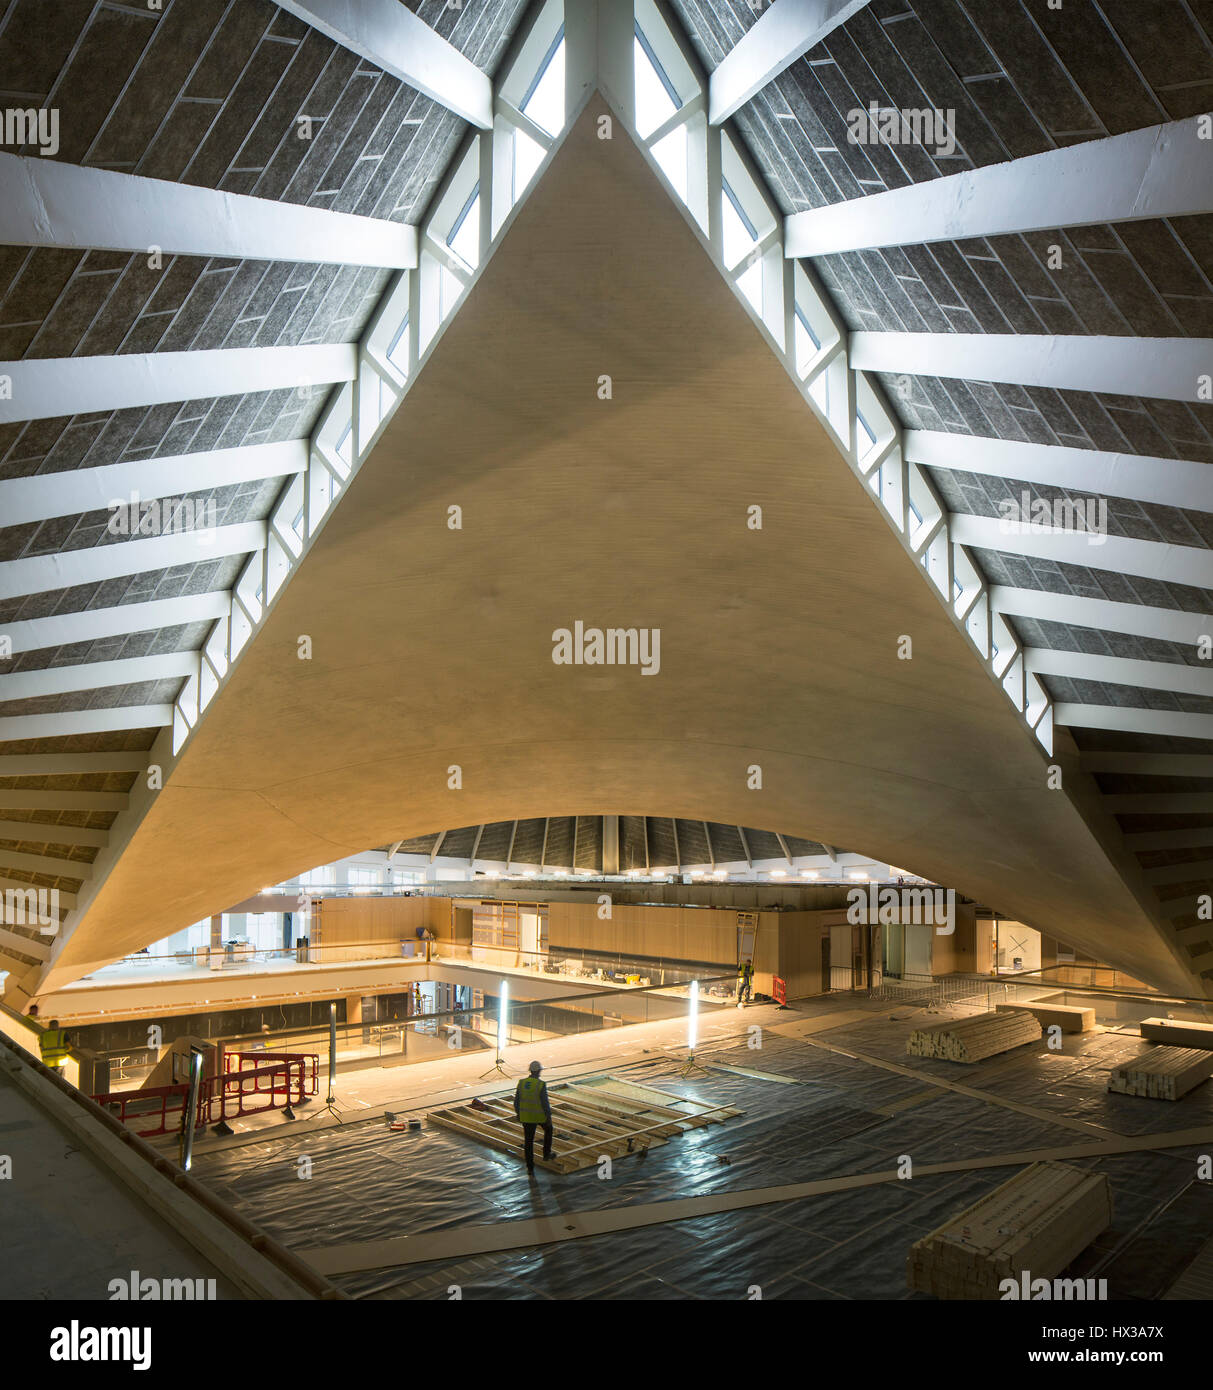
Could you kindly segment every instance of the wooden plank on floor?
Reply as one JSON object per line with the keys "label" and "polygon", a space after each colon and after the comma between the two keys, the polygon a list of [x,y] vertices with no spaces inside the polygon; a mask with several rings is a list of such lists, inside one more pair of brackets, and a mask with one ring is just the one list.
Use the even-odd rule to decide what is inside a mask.
{"label": "wooden plank on floor", "polygon": [[827,1031],[859,1022],[872,1021],[885,1015],[894,1005],[886,1004],[878,1009],[840,1010],[784,1024],[770,1024],[770,1031],[790,1037],[798,1037]]}
{"label": "wooden plank on floor", "polygon": [[784,1084],[798,1085],[803,1084],[798,1078],[776,1074],[739,1066],[709,1061],[705,1061],[703,1065],[709,1070],[725,1072],[751,1079]]}

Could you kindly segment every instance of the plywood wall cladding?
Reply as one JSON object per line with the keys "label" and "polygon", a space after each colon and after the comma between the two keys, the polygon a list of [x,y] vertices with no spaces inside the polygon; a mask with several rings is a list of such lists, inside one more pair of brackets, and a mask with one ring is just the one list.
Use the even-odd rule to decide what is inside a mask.
{"label": "plywood wall cladding", "polygon": [[415,938],[417,928],[429,928],[441,937],[449,934],[450,906],[447,899],[420,897],[380,898],[376,897],[323,898],[319,911],[317,938],[327,947],[366,942],[395,942]]}
{"label": "plywood wall cladding", "polygon": [[[1124,876],[1129,860],[1110,820],[1101,835],[1070,798],[1084,775],[1069,737],[1057,738],[1066,791],[1048,789],[1046,757],[805,399],[630,138],[597,139],[602,100],[594,95],[424,362],[372,453],[348,484],[114,863],[87,902],[42,987],[48,989],[317,863],[450,827],[537,816],[613,813],[718,820],[848,846],[931,877],[1178,993],[1201,989]],[[553,633],[580,623],[661,630],[660,670],[553,663]],[[746,528],[746,507],[764,505],[763,530]],[[913,660],[897,659],[902,633],[913,633]],[[447,528],[450,504],[463,507],[463,530]],[[604,373],[614,381],[609,402],[595,388]],[[299,661],[299,635],[310,637],[311,660]],[[761,791],[746,775],[761,766]]]}
{"label": "plywood wall cladding", "polygon": [[550,904],[548,934],[550,952],[557,956],[562,951],[594,951],[657,959],[707,962],[733,968],[737,961],[737,911],[729,909],[684,908],[629,905],[610,906],[610,917],[600,915],[604,909],[596,902],[582,903],[555,902]]}

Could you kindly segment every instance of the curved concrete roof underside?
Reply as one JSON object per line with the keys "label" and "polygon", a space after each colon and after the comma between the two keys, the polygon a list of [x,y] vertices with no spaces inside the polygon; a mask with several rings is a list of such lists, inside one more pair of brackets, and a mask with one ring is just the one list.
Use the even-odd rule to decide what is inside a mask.
{"label": "curved concrete roof underside", "polygon": [[[459,309],[387,429],[252,641],[60,949],[41,986],[54,989],[99,964],[317,862],[450,826],[547,814],[657,814],[774,827],[805,838],[845,844],[957,888],[1166,988],[1195,994],[1202,984],[1181,961],[1066,731],[1056,739],[1066,790],[1047,788],[1045,755],[961,635],[630,141],[595,139],[596,96]],[[553,665],[552,631],[575,622],[661,628],[661,672]],[[746,508],[763,506],[763,530],[747,529]],[[463,530],[447,529],[449,505],[463,507]],[[613,400],[598,400],[597,379],[613,377]],[[897,659],[901,635],[913,637],[913,660]],[[312,660],[298,660],[299,636],[311,638]],[[762,766],[761,791],[747,785],[751,765]]]}

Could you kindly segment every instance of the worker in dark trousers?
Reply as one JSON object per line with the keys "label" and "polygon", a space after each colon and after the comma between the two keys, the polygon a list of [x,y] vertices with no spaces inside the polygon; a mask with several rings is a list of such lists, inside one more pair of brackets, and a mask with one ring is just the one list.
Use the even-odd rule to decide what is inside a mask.
{"label": "worker in dark trousers", "polygon": [[742,961],[737,969],[739,978],[737,996],[737,1007],[741,1007],[743,1003],[749,1003],[751,998],[752,969],[752,962],[748,959]]}
{"label": "worker in dark trousers", "polygon": [[551,1159],[554,1134],[550,1104],[545,1084],[540,1078],[542,1067],[538,1061],[532,1061],[529,1068],[529,1075],[518,1082],[514,1098],[515,1113],[523,1128],[525,1156],[528,1174],[534,1174],[534,1139],[537,1126],[542,1125],[544,1129],[543,1158]]}

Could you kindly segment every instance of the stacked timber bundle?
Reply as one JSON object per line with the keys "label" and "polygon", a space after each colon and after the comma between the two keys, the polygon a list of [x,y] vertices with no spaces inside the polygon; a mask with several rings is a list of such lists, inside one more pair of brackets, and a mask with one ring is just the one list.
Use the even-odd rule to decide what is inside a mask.
{"label": "stacked timber bundle", "polygon": [[999,1299],[1005,1292],[999,1284],[1012,1279],[1021,1289],[1037,1279],[1051,1280],[1063,1270],[1112,1222],[1112,1193],[1106,1176],[1057,1162],[1039,1162],[1026,1169],[910,1247],[907,1266],[908,1288],[944,1299]]}
{"label": "stacked timber bundle", "polygon": [[937,1058],[964,1063],[974,1063],[988,1057],[1040,1039],[1042,1035],[1041,1025],[1033,1015],[1025,1010],[996,1011],[958,1019],[913,1031],[907,1042],[907,1053],[916,1056]]}
{"label": "stacked timber bundle", "polygon": [[1213,1074],[1213,1052],[1202,1049],[1158,1046],[1113,1068],[1109,1074],[1108,1092],[1175,1101]]}

